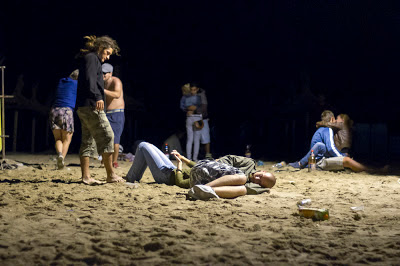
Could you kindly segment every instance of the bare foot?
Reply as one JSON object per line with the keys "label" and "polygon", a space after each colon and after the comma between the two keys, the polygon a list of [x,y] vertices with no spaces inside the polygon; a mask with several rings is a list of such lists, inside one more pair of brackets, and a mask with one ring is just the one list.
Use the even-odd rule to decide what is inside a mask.
{"label": "bare foot", "polygon": [[121,177],[117,175],[114,172],[111,176],[107,177],[106,182],[109,183],[117,183],[126,182],[126,180],[125,180]]}
{"label": "bare foot", "polygon": [[82,178],[82,182],[87,185],[100,185],[105,183],[103,182],[102,182],[90,177],[91,178]]}

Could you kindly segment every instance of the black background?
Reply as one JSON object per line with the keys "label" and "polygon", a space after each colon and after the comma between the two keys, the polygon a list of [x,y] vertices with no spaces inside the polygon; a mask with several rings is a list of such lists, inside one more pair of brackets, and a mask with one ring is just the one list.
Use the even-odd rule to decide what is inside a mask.
{"label": "black background", "polygon": [[[324,109],[330,109],[336,113],[347,113],[359,127],[355,132],[355,148],[368,154],[379,153],[378,157],[393,158],[400,153],[397,141],[400,134],[398,98],[398,86],[400,34],[400,16],[397,1],[196,1],[30,1],[15,0],[4,2],[0,8],[1,19],[0,42],[1,64],[7,67],[5,71],[6,94],[12,94],[19,74],[23,74],[25,83],[23,94],[29,98],[33,84],[39,84],[37,98],[44,105],[49,106],[58,80],[68,75],[77,65],[75,57],[84,44],[83,35],[108,35],[117,40],[121,50],[121,57],[113,56],[109,62],[115,66],[115,73],[123,82],[125,95],[143,103],[145,109],[127,112],[127,124],[121,142],[129,152],[135,140],[144,139],[159,145],[172,133],[184,128],[184,114],[179,110],[180,88],[185,82],[196,81],[207,91],[212,137],[212,150],[215,155],[230,153],[242,154],[246,144],[252,144],[255,158],[279,159],[298,157],[306,151],[315,128],[314,124]],[[17,151],[31,150],[30,127],[34,112],[20,112],[18,140]],[[44,151],[52,148],[53,142],[51,135],[46,135],[45,116],[38,115],[35,151]],[[77,130],[70,149],[76,152],[79,146],[79,120],[75,119]],[[13,111],[8,109],[6,122],[8,135],[13,129]],[[366,139],[369,144],[367,148],[356,145]],[[7,150],[11,149],[11,140],[7,138]]]}

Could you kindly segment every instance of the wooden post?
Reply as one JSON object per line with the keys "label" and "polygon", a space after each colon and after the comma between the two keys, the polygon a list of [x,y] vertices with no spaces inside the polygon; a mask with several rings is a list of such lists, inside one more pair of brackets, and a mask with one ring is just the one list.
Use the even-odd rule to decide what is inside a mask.
{"label": "wooden post", "polygon": [[19,114],[18,110],[15,110],[14,113],[14,123],[13,140],[13,146],[12,151],[15,152],[16,152],[17,142],[18,123],[18,114]]}
{"label": "wooden post", "polygon": [[[1,104],[1,122],[0,124],[1,128],[1,132],[2,150],[2,158],[4,161],[5,157],[5,136],[6,138],[5,131],[5,98],[4,79],[4,72],[5,66],[1,66],[2,76],[2,85]],[[2,169],[2,164],[1,167]]]}

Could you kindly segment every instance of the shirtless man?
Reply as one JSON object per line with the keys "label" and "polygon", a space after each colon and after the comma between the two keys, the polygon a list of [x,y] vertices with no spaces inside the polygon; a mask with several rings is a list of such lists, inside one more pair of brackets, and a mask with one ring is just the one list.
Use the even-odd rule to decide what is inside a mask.
{"label": "shirtless man", "polygon": [[113,66],[105,62],[102,66],[103,77],[104,81],[104,91],[106,98],[106,115],[109,121],[111,126],[114,133],[114,152],[112,156],[112,163],[114,168],[119,168],[117,160],[118,160],[120,139],[124,126],[125,119],[124,112],[125,105],[123,95],[123,88],[121,80],[117,77],[112,76],[113,70]]}

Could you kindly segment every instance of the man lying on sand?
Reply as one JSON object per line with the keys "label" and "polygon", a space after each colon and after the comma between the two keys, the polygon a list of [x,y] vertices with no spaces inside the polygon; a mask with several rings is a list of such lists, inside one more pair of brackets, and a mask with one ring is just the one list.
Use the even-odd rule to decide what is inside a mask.
{"label": "man lying on sand", "polygon": [[[215,189],[217,197],[231,198],[248,194],[258,194],[266,191],[274,185],[276,181],[273,174],[255,170],[256,162],[249,158],[231,155],[224,156],[217,161],[211,160],[204,160],[197,163],[191,161],[174,150],[171,154],[177,159],[177,167],[156,147],[152,144],[145,142],[141,142],[137,148],[134,161],[125,178],[130,182],[140,181],[148,165],[155,181],[160,184],[177,185],[183,188],[195,187],[188,193],[194,198],[202,198],[194,190],[205,190],[210,191]],[[259,186],[244,185],[247,183],[259,184]],[[190,167],[183,169],[183,162]],[[196,186],[195,185],[205,184],[208,186]],[[209,184],[207,184],[215,179],[216,182]],[[208,170],[209,176],[204,173]],[[206,197],[210,198],[211,194]]]}
{"label": "man lying on sand", "polygon": [[206,200],[213,198],[233,198],[246,195],[249,190],[245,187],[246,183],[252,183],[257,184],[262,188],[271,188],[276,184],[276,179],[273,174],[262,171],[257,171],[255,168],[256,162],[249,158],[232,155],[228,155],[216,160],[210,160],[208,159],[199,161],[191,170],[190,175],[190,182],[191,188],[188,193],[189,196],[195,199]]}

